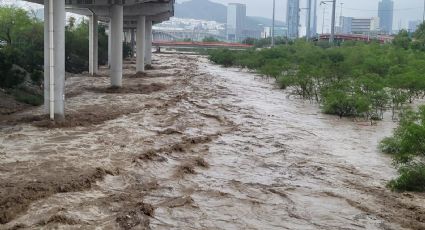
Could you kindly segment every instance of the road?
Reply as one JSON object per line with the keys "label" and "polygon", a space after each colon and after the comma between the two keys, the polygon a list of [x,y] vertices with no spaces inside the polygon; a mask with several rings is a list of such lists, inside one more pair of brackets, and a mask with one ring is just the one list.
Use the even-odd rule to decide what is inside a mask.
{"label": "road", "polygon": [[396,125],[390,121],[383,121],[374,126],[361,122],[321,114],[317,105],[292,97],[276,87],[273,81],[243,70],[222,68],[209,63],[205,57],[177,55],[155,55],[153,69],[144,74],[131,75],[135,70],[134,63],[127,62],[125,66],[124,88],[120,89],[108,89],[107,69],[102,69],[100,76],[74,75],[67,77],[67,122],[57,124],[46,121],[41,107],[3,118],[0,128],[0,229],[38,229],[42,228],[85,229],[210,229],[425,229],[425,195],[415,193],[394,193],[385,188],[385,183],[396,175],[389,157],[377,152],[378,141],[389,134]]}

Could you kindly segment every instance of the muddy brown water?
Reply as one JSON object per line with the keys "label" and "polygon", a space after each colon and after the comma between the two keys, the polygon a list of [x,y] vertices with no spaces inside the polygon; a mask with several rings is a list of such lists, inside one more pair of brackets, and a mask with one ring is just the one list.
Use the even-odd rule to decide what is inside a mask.
{"label": "muddy brown water", "polygon": [[[203,57],[179,55],[156,55],[153,69],[142,75],[132,75],[135,67],[127,63],[125,71],[124,90],[117,92],[107,92],[108,78],[102,77],[73,76],[67,79],[67,90],[74,96],[67,98],[67,112],[72,118],[85,116],[84,121],[44,127],[25,118],[42,114],[42,107],[16,115],[19,119],[3,120],[0,127],[0,229],[53,229],[242,229],[425,229],[425,195],[415,193],[394,193],[387,190],[384,185],[396,175],[389,157],[378,152],[377,145],[379,140],[390,134],[395,125],[392,121],[379,122],[377,126],[321,114],[317,105],[290,97],[284,91],[277,89],[273,82],[251,73],[236,69],[225,69],[211,64]],[[107,74],[107,69],[102,69],[101,75]],[[148,86],[162,86],[151,90]]]}

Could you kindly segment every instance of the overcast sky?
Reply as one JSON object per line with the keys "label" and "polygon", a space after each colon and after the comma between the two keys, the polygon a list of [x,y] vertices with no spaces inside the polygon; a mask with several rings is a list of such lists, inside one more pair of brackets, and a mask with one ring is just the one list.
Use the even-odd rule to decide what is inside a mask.
{"label": "overcast sky", "polygon": [[[395,4],[394,9],[394,29],[407,28],[408,21],[415,20],[422,20],[424,9],[424,0],[394,0]],[[341,7],[340,3],[343,3],[342,12],[343,16],[364,17],[373,17],[378,15],[378,2],[381,0],[337,0],[337,17],[339,17],[341,13]],[[273,0],[209,0],[211,1],[227,5],[229,3],[242,3],[247,5],[247,14],[250,16],[262,16],[271,18],[272,4]],[[318,30],[320,33],[322,29],[323,13],[324,9],[326,8],[324,32],[328,32],[330,29],[330,24],[331,10],[330,5],[319,6],[319,2],[322,0],[318,0],[317,14],[318,20]],[[276,0],[276,8],[277,6],[276,16],[278,20],[286,20],[286,6],[287,0]],[[304,27],[306,15],[305,10],[301,10],[301,21],[302,27]],[[14,2],[22,3],[24,1],[16,0],[0,0],[0,4]],[[306,0],[300,0],[302,9],[306,7]],[[189,0],[175,0],[179,3]]]}
{"label": "overcast sky", "polygon": [[[407,28],[408,21],[413,20],[422,20],[424,8],[424,0],[394,0],[394,29],[403,28]],[[377,16],[378,4],[379,0],[337,0],[337,15],[339,18],[341,11],[340,3],[344,3],[342,9],[342,13],[344,16],[363,17],[370,17]],[[272,4],[273,0],[211,0],[211,1],[224,4],[233,3],[242,3],[247,5],[247,14],[250,16],[262,16],[271,18]],[[286,6],[287,0],[276,0],[276,16],[278,20],[284,20],[286,17]],[[318,16],[318,30],[322,30],[323,10],[325,7],[318,6],[317,16]],[[330,28],[330,5],[327,7],[325,21],[325,31]],[[300,0],[301,8],[306,8],[306,0]],[[304,24],[305,15],[305,11],[302,11],[301,16],[302,23]],[[178,2],[189,1],[187,0],[176,0]],[[318,0],[318,5],[319,5],[320,0]]]}

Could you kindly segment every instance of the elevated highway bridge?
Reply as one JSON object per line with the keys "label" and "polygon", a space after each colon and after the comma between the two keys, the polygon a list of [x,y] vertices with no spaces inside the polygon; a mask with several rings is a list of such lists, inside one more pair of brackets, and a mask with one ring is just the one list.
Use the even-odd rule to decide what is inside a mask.
{"label": "elevated highway bridge", "polygon": [[133,28],[132,40],[137,39],[136,50],[136,71],[144,71],[145,64],[151,64],[152,46],[152,24],[161,22],[167,20],[174,15],[174,8],[175,0],[25,0],[27,1],[44,5],[44,86],[45,112],[49,114],[52,120],[64,120],[65,94],[64,90],[65,82],[65,13],[70,12],[89,17],[89,73],[94,76],[98,71],[98,24],[100,20],[109,24],[109,58],[111,86],[116,87],[122,87],[123,59],[123,48],[122,43],[124,39],[124,30]]}

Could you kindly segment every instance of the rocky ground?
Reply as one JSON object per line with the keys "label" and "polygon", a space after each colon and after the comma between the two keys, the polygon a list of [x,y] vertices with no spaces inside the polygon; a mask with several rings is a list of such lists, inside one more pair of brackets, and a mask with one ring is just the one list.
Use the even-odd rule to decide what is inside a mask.
{"label": "rocky ground", "polygon": [[390,159],[376,151],[378,140],[391,133],[393,122],[382,122],[375,126],[320,114],[317,106],[290,97],[266,80],[251,73],[214,66],[203,57],[182,55],[156,55],[152,69],[143,74],[135,74],[134,63],[127,61],[122,89],[108,89],[109,81],[106,68],[98,76],[74,75],[67,79],[66,121],[61,123],[48,122],[40,107],[1,117],[0,126],[0,229],[95,229],[336,229],[425,229],[425,194],[389,192],[384,184],[395,175]]}

